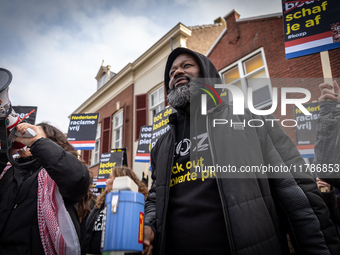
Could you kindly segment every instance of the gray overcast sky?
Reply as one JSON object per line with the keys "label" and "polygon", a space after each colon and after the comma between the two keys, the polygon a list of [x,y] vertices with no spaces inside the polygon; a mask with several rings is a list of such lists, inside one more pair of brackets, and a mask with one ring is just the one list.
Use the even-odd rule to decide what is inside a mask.
{"label": "gray overcast sky", "polygon": [[243,18],[273,13],[281,12],[281,0],[171,0],[61,0],[57,1],[45,0],[0,0],[0,67],[10,70],[13,75],[13,80],[10,86],[9,94],[12,105],[33,106],[38,106],[37,117],[37,122],[48,121],[66,133],[69,125],[68,116],[97,90],[95,77],[104,58],[106,65],[111,65],[111,70],[117,73],[127,64],[134,61],[179,22],[187,26],[207,24],[212,24],[214,19],[224,16],[233,9],[237,10]]}

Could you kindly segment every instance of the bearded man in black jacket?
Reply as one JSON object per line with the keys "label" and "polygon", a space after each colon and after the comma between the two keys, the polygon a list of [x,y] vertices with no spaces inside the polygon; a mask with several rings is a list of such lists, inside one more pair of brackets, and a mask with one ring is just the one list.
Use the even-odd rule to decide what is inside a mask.
{"label": "bearded man in black jacket", "polygon": [[[145,205],[144,254],[245,254],[250,255],[259,254],[290,254],[287,242],[287,232],[297,254],[340,254],[340,246],[333,223],[329,220],[329,213],[315,182],[307,170],[303,159],[293,143],[276,122],[267,122],[267,118],[276,119],[272,116],[257,116],[246,110],[245,115],[232,115],[232,107],[222,102],[219,106],[211,100],[207,102],[206,115],[200,113],[200,91],[204,91],[222,82],[216,69],[207,57],[185,48],[177,48],[169,55],[166,66],[164,80],[169,104],[178,111],[169,117],[169,131],[158,140],[151,153],[152,178],[153,182]],[[275,176],[269,173],[249,173],[241,176],[212,171],[206,166],[229,166],[239,170],[244,166],[284,166],[293,165],[299,167],[304,171],[280,173]],[[258,128],[242,127],[235,128],[225,125],[213,125],[213,119],[230,119],[235,123],[242,123],[251,119],[260,119],[266,124]],[[205,167],[205,171],[195,171]]]}

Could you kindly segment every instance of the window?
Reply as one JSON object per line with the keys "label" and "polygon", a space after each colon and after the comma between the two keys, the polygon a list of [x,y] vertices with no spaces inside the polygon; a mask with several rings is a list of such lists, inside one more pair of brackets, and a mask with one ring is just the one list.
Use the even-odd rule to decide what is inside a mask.
{"label": "window", "polygon": [[122,148],[123,128],[123,111],[121,111],[115,115],[113,119],[113,124],[114,142],[114,148]]}
{"label": "window", "polygon": [[99,153],[107,153],[111,151],[111,116],[103,118],[103,119],[101,123],[101,142],[100,140],[101,152]]}
{"label": "window", "polygon": [[106,73],[103,73],[103,74],[99,81],[98,82],[98,89],[99,89],[107,82],[108,78],[108,77]]}
{"label": "window", "polygon": [[95,143],[94,154],[93,160],[93,164],[95,164],[99,163],[100,155],[100,146],[101,130],[101,125],[99,124],[97,128]]}
{"label": "window", "polygon": [[135,119],[136,117],[135,126],[135,140],[136,142],[139,138],[139,135],[141,127],[141,126],[146,125],[147,125],[147,108],[148,94],[142,94],[140,95],[136,95],[135,98],[135,102],[136,107],[135,110]]}
{"label": "window", "polygon": [[[260,49],[231,65],[225,69],[221,71],[222,76],[225,84],[231,84],[237,86],[242,89],[245,97],[245,106],[248,107],[247,102],[248,88],[252,88],[252,96],[254,108],[259,109],[266,107],[271,105],[272,99],[271,86],[264,55],[263,49]],[[229,95],[229,103],[232,103],[232,97],[230,92]]]}
{"label": "window", "polygon": [[90,165],[91,155],[91,150],[82,150],[82,159],[85,163],[86,165]]}
{"label": "window", "polygon": [[164,109],[165,105],[164,104],[164,86],[162,86],[155,91],[151,93],[150,93],[149,97],[150,107],[150,114],[151,122],[149,123],[152,123],[154,115],[155,115]]}

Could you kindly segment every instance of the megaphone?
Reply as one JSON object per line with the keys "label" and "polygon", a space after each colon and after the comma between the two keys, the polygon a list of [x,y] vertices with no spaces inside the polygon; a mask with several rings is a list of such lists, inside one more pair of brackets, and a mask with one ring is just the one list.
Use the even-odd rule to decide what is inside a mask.
{"label": "megaphone", "polygon": [[5,119],[9,114],[12,109],[10,101],[8,95],[9,84],[11,83],[12,79],[12,75],[8,70],[1,68],[0,69],[0,119]]}
{"label": "megaphone", "polygon": [[1,146],[0,153],[6,153],[9,161],[14,165],[21,167],[27,166],[35,163],[36,160],[20,164],[16,162],[13,158],[12,153],[12,149],[19,149],[25,147],[25,145],[17,142],[13,142],[14,135],[24,137],[33,137],[37,134],[30,128],[26,129],[24,136],[20,132],[16,132],[16,126],[22,121],[19,117],[15,112],[11,105],[8,94],[9,86],[12,80],[12,76],[11,72],[3,68],[0,68],[0,136]]}

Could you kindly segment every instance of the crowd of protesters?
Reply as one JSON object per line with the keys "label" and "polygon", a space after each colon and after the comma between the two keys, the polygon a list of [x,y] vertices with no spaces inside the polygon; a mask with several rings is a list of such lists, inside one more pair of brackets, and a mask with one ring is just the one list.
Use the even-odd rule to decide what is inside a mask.
{"label": "crowd of protesters", "polygon": [[[177,48],[168,56],[164,76],[164,82],[168,102],[177,111],[169,116],[169,131],[158,140],[151,153],[152,182],[150,191],[129,167],[114,167],[107,182],[105,190],[96,198],[91,191],[92,182],[89,171],[61,131],[46,123],[35,125],[24,123],[17,125],[16,130],[22,134],[29,128],[37,134],[32,137],[14,136],[13,142],[27,146],[12,152],[20,155],[9,165],[8,155],[0,153],[0,254],[26,254],[30,255],[49,254],[101,254],[100,248],[105,197],[111,191],[115,177],[128,176],[138,185],[138,190],[145,198],[144,250],[140,253],[148,255],[179,254],[240,254],[244,255],[265,254],[340,254],[340,211],[339,202],[340,177],[338,172],[327,172],[313,177],[294,144],[278,124],[252,129],[213,127],[211,117],[224,120],[228,116],[238,123],[255,118],[247,109],[244,115],[232,115],[232,105],[216,105],[210,98],[206,103],[208,115],[201,115],[201,88],[223,83],[216,68],[206,56],[185,48]],[[321,110],[317,128],[314,164],[340,164],[339,132],[340,128],[340,105],[337,100],[340,94],[338,83],[331,84],[325,83],[320,85],[321,95],[319,99]],[[277,166],[284,165],[295,165],[305,168],[300,172],[281,173],[277,176],[268,175],[259,177],[255,172],[238,178],[209,172],[209,178],[193,175],[187,167],[188,163],[200,162],[206,165],[249,165],[256,164]],[[183,181],[171,185],[171,178]],[[265,120],[267,116],[256,116],[256,118]]]}

